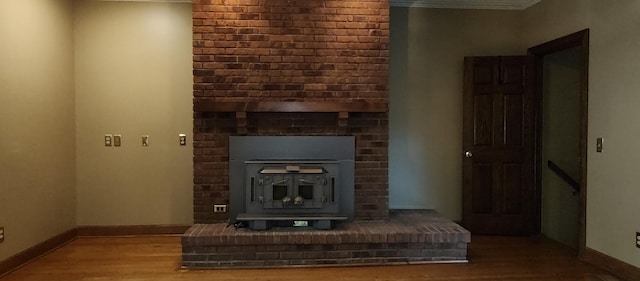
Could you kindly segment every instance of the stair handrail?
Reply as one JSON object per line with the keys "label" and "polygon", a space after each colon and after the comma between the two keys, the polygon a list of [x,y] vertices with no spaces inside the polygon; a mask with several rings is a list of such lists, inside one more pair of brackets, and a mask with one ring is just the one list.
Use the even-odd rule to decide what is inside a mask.
{"label": "stair handrail", "polygon": [[557,175],[573,188],[573,192],[575,196],[575,194],[580,192],[581,188],[581,186],[579,182],[574,179],[556,164],[552,161],[548,159],[548,167]]}

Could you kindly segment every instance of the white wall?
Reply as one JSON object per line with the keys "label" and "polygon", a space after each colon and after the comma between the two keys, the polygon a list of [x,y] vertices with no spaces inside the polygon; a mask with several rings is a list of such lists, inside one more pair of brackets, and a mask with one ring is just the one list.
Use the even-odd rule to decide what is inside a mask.
{"label": "white wall", "polygon": [[0,131],[0,221],[0,226],[5,226],[6,238],[0,246],[0,261],[34,245],[75,227],[76,220],[75,205],[75,181],[73,55],[72,1],[60,0],[10,0],[2,2],[0,12]]}
{"label": "white wall", "polygon": [[521,11],[458,10],[391,7],[390,123],[390,208],[435,209],[453,220],[460,220],[462,212],[462,108],[463,60],[465,56],[512,55],[525,55],[522,37]]}
{"label": "white wall", "polygon": [[[635,232],[640,230],[640,205],[637,201],[640,196],[640,190],[637,179],[640,154],[635,153],[638,138],[640,138],[640,112],[637,107],[640,103],[640,80],[637,75],[640,71],[640,62],[637,58],[637,53],[640,48],[640,37],[637,30],[640,25],[640,2],[632,0],[608,1],[590,0],[546,0],[526,10],[525,30],[536,32],[525,32],[527,45],[539,44],[590,27],[589,122],[587,189],[587,247],[636,266],[640,268],[640,249],[635,248]],[[604,151],[600,153],[595,152],[595,141],[597,137],[605,138]]]}
{"label": "white wall", "polygon": [[[78,225],[192,224],[192,50],[191,3],[115,2],[77,1],[75,7],[76,104]],[[123,135],[122,147],[105,147],[103,138],[106,133]],[[188,147],[179,147],[178,133],[188,133]],[[141,135],[150,135],[150,147],[141,147]]]}

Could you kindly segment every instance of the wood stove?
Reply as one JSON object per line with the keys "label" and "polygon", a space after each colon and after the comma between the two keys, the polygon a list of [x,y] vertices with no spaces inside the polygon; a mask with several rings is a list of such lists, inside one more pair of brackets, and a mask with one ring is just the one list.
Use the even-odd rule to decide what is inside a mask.
{"label": "wood stove", "polygon": [[230,168],[231,198],[230,207],[231,217],[239,221],[248,222],[250,228],[258,230],[268,229],[272,226],[311,226],[318,229],[330,229],[336,222],[353,218],[354,146],[354,137],[230,137]]}

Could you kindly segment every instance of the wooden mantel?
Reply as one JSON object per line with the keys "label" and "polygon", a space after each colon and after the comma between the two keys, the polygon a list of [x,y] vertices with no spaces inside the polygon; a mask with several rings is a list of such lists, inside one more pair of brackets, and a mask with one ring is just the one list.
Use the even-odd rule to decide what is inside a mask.
{"label": "wooden mantel", "polygon": [[290,101],[274,102],[243,102],[195,101],[194,106],[194,112],[231,112],[235,113],[237,130],[238,135],[243,135],[247,133],[247,112],[280,112],[303,113],[338,113],[338,127],[341,132],[346,132],[348,124],[349,113],[364,112],[383,113],[388,111],[388,102],[384,101],[328,102],[294,102]]}
{"label": "wooden mantel", "polygon": [[287,101],[279,102],[228,102],[206,101],[196,101],[194,104],[194,111],[197,112],[349,112],[388,112],[388,103],[381,101],[371,102],[367,101],[345,102],[291,102]]}

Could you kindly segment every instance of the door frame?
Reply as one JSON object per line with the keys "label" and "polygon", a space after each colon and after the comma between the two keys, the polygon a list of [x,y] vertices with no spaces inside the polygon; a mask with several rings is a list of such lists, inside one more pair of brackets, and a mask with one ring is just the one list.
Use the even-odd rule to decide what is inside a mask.
{"label": "door frame", "polygon": [[536,214],[537,218],[535,227],[538,233],[541,233],[542,189],[542,171],[543,167],[542,158],[542,117],[543,105],[542,101],[543,81],[543,60],[545,56],[556,52],[575,47],[580,47],[580,120],[580,139],[579,143],[580,155],[580,173],[581,173],[579,201],[578,254],[579,258],[583,258],[586,247],[586,221],[587,187],[587,154],[588,132],[588,90],[589,68],[589,28],[533,47],[528,49],[528,53],[534,57],[536,76],[534,87],[535,107],[535,181],[534,185],[536,197]]}

